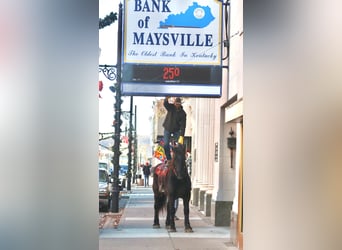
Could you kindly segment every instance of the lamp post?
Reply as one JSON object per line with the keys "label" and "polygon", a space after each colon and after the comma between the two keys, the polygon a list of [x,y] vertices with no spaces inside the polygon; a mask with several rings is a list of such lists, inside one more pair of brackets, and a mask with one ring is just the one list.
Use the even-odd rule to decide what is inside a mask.
{"label": "lamp post", "polygon": [[121,152],[120,151],[120,146],[121,138],[120,140],[121,125],[122,121],[121,120],[121,102],[122,104],[121,95],[121,57],[122,37],[122,33],[121,29],[122,25],[122,5],[120,2],[119,7],[118,30],[117,65],[117,80],[115,100],[115,123],[114,125],[115,129],[113,150],[114,154],[112,161],[114,168],[113,190],[112,191],[112,204],[111,208],[112,212],[119,212],[119,191],[120,193],[119,186],[119,161]]}
{"label": "lamp post", "polygon": [[129,121],[128,144],[128,167],[127,184],[127,191],[129,191],[131,190],[131,186],[132,168],[132,129],[133,123],[132,125],[133,101],[133,96],[131,96],[130,99],[130,112]]}
{"label": "lamp post", "polygon": [[114,126],[114,136],[113,134],[114,144],[111,150],[115,153],[112,159],[113,168],[113,178],[111,206],[111,212],[119,212],[119,170],[120,148],[120,139],[121,127],[120,129],[122,123],[121,118],[121,102],[122,104],[121,95],[121,58],[122,36],[122,3],[119,4],[118,29],[118,36],[117,59],[117,65],[99,65],[99,71],[103,73],[107,79],[112,81],[117,80],[116,85],[110,90],[115,91],[115,100],[114,109],[115,113],[114,117],[115,121]]}
{"label": "lamp post", "polygon": [[[125,120],[128,120],[129,124],[128,130],[127,131],[127,126],[125,130],[125,135],[127,135],[126,133],[128,132],[128,144],[127,149],[128,147],[127,159],[128,157],[127,163],[128,167],[127,174],[127,191],[130,191],[131,189],[132,175],[132,169],[134,172],[134,167],[132,167],[132,165],[134,166],[134,163],[132,163],[132,156],[134,151],[133,148],[135,141],[133,141],[134,135],[133,137],[133,132],[135,132],[135,126],[133,126],[132,120],[133,114],[134,114],[132,109],[133,105],[133,96],[131,96],[130,99],[130,111],[122,111],[123,116]],[[134,177],[133,180],[134,182]]]}
{"label": "lamp post", "polygon": [[136,183],[136,179],[137,165],[137,107],[135,104],[134,119],[134,134],[133,138],[134,142],[134,149],[133,166],[133,183]]}

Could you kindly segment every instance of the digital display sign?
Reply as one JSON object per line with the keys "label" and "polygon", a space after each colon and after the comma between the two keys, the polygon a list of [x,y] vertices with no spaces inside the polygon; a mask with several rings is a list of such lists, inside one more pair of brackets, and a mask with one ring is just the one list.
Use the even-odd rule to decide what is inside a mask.
{"label": "digital display sign", "polygon": [[123,81],[141,82],[160,83],[199,83],[203,84],[214,83],[219,84],[221,81],[221,67],[205,66],[196,66],[174,65],[125,65],[122,77]]}

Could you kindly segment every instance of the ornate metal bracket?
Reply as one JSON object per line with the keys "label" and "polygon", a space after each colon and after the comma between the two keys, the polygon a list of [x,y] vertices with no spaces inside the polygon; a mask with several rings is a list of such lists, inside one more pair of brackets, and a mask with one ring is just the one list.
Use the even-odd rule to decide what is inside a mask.
{"label": "ornate metal bracket", "polygon": [[111,81],[117,80],[117,65],[99,65],[99,72],[102,72],[105,77]]}
{"label": "ornate metal bracket", "polygon": [[114,132],[103,133],[99,132],[99,141],[108,139],[113,137],[114,133]]}

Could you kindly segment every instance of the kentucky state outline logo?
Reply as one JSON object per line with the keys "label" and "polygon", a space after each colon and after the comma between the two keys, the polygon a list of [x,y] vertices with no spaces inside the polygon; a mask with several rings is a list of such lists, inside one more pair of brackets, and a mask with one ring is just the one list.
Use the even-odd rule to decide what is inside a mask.
{"label": "kentucky state outline logo", "polygon": [[174,27],[191,28],[203,28],[207,26],[215,19],[211,12],[211,11],[210,7],[206,6],[202,6],[197,3],[198,2],[193,2],[193,5],[188,7],[188,8],[184,13],[176,14],[172,14],[167,17],[165,21],[161,21],[160,24],[159,28],[170,28]]}

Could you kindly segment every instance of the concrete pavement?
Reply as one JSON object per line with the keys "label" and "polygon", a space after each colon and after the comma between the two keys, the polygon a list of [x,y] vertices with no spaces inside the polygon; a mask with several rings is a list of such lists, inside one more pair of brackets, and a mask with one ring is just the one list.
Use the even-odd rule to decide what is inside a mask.
{"label": "concrete pavement", "polygon": [[154,210],[153,208],[154,204],[152,187],[144,187],[132,185],[131,193],[123,194],[122,198],[127,202],[117,226],[108,225],[99,230],[99,250],[130,249],[140,249],[187,250],[194,249],[199,250],[203,249],[218,250],[238,250],[233,245],[230,239],[230,231],[229,227],[216,227],[210,222],[209,218],[205,217],[196,207],[190,205],[190,222],[194,232],[192,233],[184,233],[183,208],[182,201],[180,198],[177,215],[180,219],[176,221],[176,226],[177,232],[170,233],[165,228],[165,221],[166,211],[160,214],[161,228],[157,229],[152,228]]}

